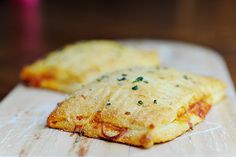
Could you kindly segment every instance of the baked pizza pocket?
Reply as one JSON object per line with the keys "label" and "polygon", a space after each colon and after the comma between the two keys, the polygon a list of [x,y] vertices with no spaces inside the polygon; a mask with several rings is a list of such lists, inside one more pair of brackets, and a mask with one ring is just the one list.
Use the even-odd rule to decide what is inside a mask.
{"label": "baked pizza pocket", "polygon": [[165,142],[173,139],[190,129],[195,125],[203,120],[213,105],[223,98],[225,94],[225,84],[218,80],[210,77],[201,76],[194,74],[177,71],[173,69],[159,68],[136,68],[118,71],[110,74],[104,75],[75,92],[68,98],[59,104],[57,108],[52,112],[48,118],[47,123],[49,127],[71,132],[79,132],[88,137],[101,138],[111,141],[114,141],[142,147],[150,147],[155,143]]}
{"label": "baked pizza pocket", "polygon": [[157,52],[150,50],[143,50],[127,47],[118,43],[114,41],[95,40],[93,41],[89,41],[79,42],[75,44],[67,46],[60,50],[55,51],[51,53],[45,58],[23,68],[21,72],[21,80],[27,84],[31,86],[41,87],[55,90],[69,93],[77,89],[105,73],[110,72],[121,69],[137,66],[154,66],[159,65],[159,62]]}

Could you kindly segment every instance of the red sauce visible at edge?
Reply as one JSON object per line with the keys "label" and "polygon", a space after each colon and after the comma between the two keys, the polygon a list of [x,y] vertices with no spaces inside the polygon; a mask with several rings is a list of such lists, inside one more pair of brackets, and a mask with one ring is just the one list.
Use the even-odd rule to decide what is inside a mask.
{"label": "red sauce visible at edge", "polygon": [[198,101],[200,102],[193,104],[189,106],[188,111],[190,113],[192,113],[199,116],[200,118],[204,119],[206,115],[209,111],[211,109],[211,105],[206,103],[207,102],[202,101]]}
{"label": "red sauce visible at edge", "polygon": [[27,75],[24,79],[23,77],[23,82],[27,85],[38,87],[40,86],[42,81],[45,80],[50,80],[54,78],[54,76],[52,74],[48,73],[42,73],[42,74],[34,76],[35,75],[29,75],[31,74]]}
{"label": "red sauce visible at edge", "polygon": [[[109,140],[113,140],[112,141],[117,139],[123,135],[127,132],[127,128],[124,128],[112,125],[113,124],[106,123],[102,123],[102,129],[101,127],[102,134],[104,137],[105,138]],[[117,132],[117,134],[113,136],[110,136],[106,134],[105,129],[108,129],[113,130]]]}

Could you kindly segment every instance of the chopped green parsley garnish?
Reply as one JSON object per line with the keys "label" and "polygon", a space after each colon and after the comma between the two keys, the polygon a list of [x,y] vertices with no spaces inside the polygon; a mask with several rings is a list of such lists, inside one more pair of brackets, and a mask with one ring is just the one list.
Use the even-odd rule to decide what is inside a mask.
{"label": "chopped green parsley garnish", "polygon": [[138,90],[138,86],[136,85],[132,87],[132,90]]}
{"label": "chopped green parsley garnish", "polygon": [[127,74],[122,74],[122,77],[121,78],[117,78],[118,81],[122,81],[126,80],[126,78]]}
{"label": "chopped green parsley garnish", "polygon": [[139,100],[137,104],[140,106],[143,105],[143,101]]}
{"label": "chopped green parsley garnish", "polygon": [[107,77],[108,76],[105,75],[101,76],[101,77],[96,79],[97,82],[99,82],[103,79]]}
{"label": "chopped green parsley garnish", "polygon": [[97,78],[96,81],[99,82],[102,80],[99,78]]}
{"label": "chopped green parsley garnish", "polygon": [[143,77],[139,76],[141,77],[137,77],[132,83],[139,82],[143,81]]}
{"label": "chopped green parsley garnish", "polygon": [[156,104],[157,104],[157,100],[154,100],[153,103]]}
{"label": "chopped green parsley garnish", "polygon": [[176,85],[176,87],[180,87],[180,85]]}
{"label": "chopped green parsley garnish", "polygon": [[183,75],[183,77],[186,81],[187,80],[190,78],[186,75]]}
{"label": "chopped green parsley garnish", "polygon": [[124,77],[116,79],[119,81],[123,81],[127,79]]}
{"label": "chopped green parsley garnish", "polygon": [[147,84],[149,83],[149,82],[145,80],[146,81],[142,81]]}
{"label": "chopped green parsley garnish", "polygon": [[106,107],[109,107],[111,104],[109,101],[106,105]]}

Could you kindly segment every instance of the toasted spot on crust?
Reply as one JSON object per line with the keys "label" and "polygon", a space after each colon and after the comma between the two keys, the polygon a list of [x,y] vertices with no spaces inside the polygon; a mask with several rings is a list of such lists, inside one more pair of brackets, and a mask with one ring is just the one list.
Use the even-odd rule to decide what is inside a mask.
{"label": "toasted spot on crust", "polygon": [[145,135],[147,134],[143,135],[139,141],[141,146],[145,147],[149,147],[153,145],[152,137],[149,135]]}

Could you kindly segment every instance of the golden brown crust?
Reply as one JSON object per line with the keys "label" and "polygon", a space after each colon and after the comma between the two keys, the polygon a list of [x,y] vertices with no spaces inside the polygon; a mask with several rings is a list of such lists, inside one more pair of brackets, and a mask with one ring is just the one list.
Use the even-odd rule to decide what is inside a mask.
{"label": "golden brown crust", "polygon": [[24,67],[21,72],[21,80],[28,85],[38,87],[46,88],[50,89],[69,93],[81,87],[81,85],[89,82],[107,72],[111,72],[115,70],[137,66],[154,66],[159,65],[157,54],[155,51],[142,50],[126,47],[116,42],[112,41],[107,41],[100,40],[96,41],[79,42],[73,45],[67,46],[64,49],[50,53],[46,58],[39,60],[31,65]]}
{"label": "golden brown crust", "polygon": [[[103,138],[110,141],[114,141],[147,148],[152,146],[155,143],[165,142],[173,139],[182,134],[204,119],[211,107],[211,105],[223,98],[225,86],[221,81],[208,77],[204,77],[188,73],[180,72],[172,69],[158,68],[134,68],[132,69],[119,71],[106,76],[99,81],[95,81],[89,84],[72,94],[71,97],[62,102],[59,106],[48,118],[48,126],[72,132],[76,130],[89,137],[99,138]],[[126,79],[119,79],[124,76]]]}

